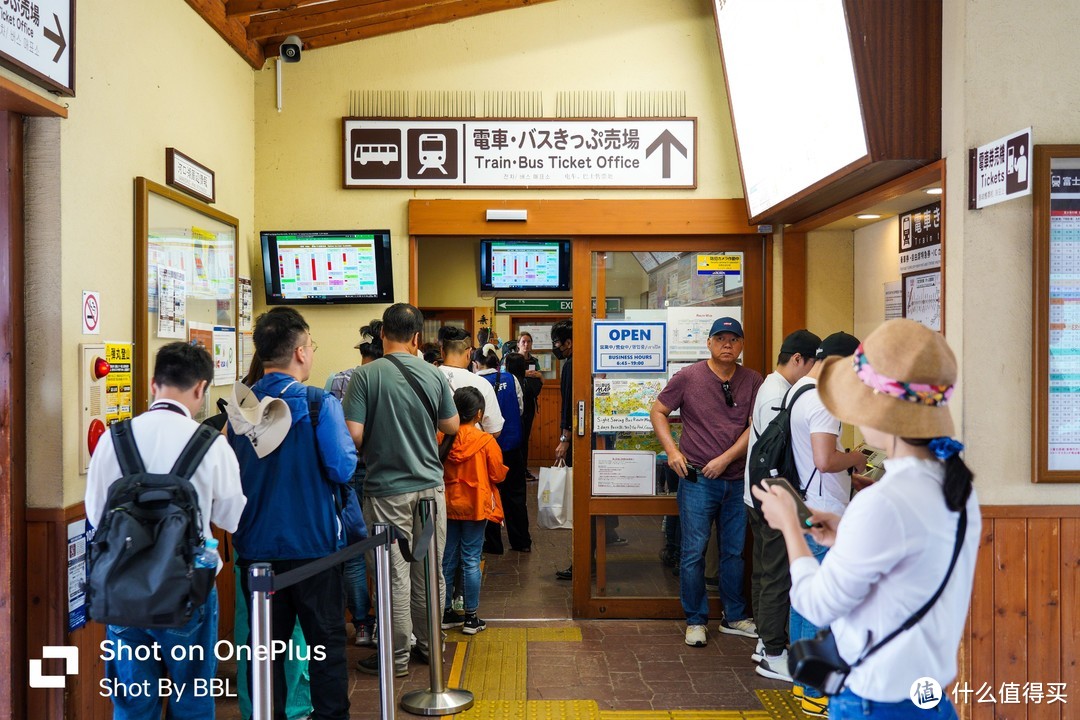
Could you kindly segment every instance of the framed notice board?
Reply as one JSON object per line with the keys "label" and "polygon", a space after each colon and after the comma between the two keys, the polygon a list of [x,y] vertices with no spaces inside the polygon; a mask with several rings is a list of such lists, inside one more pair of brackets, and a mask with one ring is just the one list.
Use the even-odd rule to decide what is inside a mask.
{"label": "framed notice board", "polygon": [[181,341],[202,345],[214,360],[214,375],[202,414],[212,413],[216,399],[228,395],[241,370],[237,342],[238,310],[238,288],[236,268],[238,220],[208,205],[172,189],[140,177],[135,180],[135,352],[134,405],[136,413],[147,410],[151,397],[151,383],[155,353],[166,343]]}
{"label": "framed notice board", "polygon": [[1033,191],[1033,360],[1032,477],[1034,482],[1080,482],[1080,145],[1042,145],[1035,148],[1032,179]]}

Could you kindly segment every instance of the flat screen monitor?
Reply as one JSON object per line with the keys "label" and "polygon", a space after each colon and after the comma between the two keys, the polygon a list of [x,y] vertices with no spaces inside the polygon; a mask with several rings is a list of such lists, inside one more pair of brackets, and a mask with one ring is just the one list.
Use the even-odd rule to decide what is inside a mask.
{"label": "flat screen monitor", "polygon": [[394,302],[390,231],[386,230],[349,230],[345,231],[266,231],[260,232],[267,305],[303,305],[389,303]]}
{"label": "flat screen monitor", "polygon": [[481,291],[565,291],[570,289],[570,240],[516,240],[486,239],[481,241],[480,276]]}

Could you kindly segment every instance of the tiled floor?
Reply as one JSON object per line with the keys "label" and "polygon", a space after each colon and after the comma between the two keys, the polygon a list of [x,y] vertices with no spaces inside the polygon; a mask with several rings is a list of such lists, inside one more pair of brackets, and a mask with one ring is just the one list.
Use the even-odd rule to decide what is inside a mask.
{"label": "tiled floor", "polygon": [[[454,630],[447,634],[443,676],[477,694],[477,706],[462,718],[536,717],[623,716],[619,711],[673,711],[659,715],[642,713],[640,717],[679,717],[679,710],[717,711],[715,717],[769,717],[755,691],[787,689],[788,685],[758,677],[749,659],[755,640],[717,633],[715,620],[710,626],[708,646],[692,649],[683,642],[684,622],[675,620],[615,620],[571,621],[570,582],[555,579],[554,571],[569,564],[570,532],[533,529],[532,553],[507,552],[504,556],[486,555],[479,615],[488,621],[488,630],[470,638]],[[611,550],[642,566],[647,585],[668,584],[656,555],[659,545],[657,517],[644,524],[625,523],[619,530],[631,543]],[[355,671],[356,661],[373,653],[372,649],[349,647],[352,718],[379,719],[378,678]],[[395,680],[396,696],[429,686],[429,667],[413,662],[409,677]],[[219,718],[240,718],[234,701],[219,705]],[[527,707],[537,704],[552,705],[542,712]],[[530,484],[530,496],[535,504],[535,485]],[[395,703],[397,715],[409,716]],[[557,701],[591,701],[583,705]],[[750,714],[722,712],[740,710]]]}

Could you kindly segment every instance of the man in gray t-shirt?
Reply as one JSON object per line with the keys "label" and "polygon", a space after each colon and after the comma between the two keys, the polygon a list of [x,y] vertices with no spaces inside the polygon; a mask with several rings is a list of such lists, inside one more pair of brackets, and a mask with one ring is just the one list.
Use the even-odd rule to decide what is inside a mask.
{"label": "man in gray t-shirt", "polygon": [[[399,302],[384,312],[382,333],[384,357],[361,367],[353,375],[344,398],[345,417],[351,436],[364,457],[368,470],[364,488],[364,518],[369,522],[391,522],[407,534],[410,541],[420,530],[418,507],[421,498],[435,499],[439,599],[445,597],[445,581],[441,572],[446,530],[446,513],[443,483],[435,432],[436,428],[447,434],[457,433],[459,422],[451,391],[443,375],[416,355],[423,318],[417,307]],[[424,563],[407,563],[395,544],[391,557],[391,580],[393,600],[392,633],[396,676],[408,675],[410,633],[417,635],[417,652],[425,662],[433,642],[438,652],[442,644],[428,637],[425,608],[412,606],[413,584],[418,584],[416,596],[423,596]],[[380,672],[377,654],[359,662],[359,669],[372,675]],[[430,609],[441,618],[442,607]],[[415,390],[405,373],[419,384]],[[380,620],[384,632],[387,624]]]}

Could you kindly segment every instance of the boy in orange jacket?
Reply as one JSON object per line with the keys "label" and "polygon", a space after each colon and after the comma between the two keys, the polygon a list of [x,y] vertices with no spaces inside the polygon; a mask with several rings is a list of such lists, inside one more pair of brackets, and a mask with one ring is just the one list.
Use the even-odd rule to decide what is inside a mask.
{"label": "boy in orange jacket", "polygon": [[[453,393],[461,424],[444,463],[444,476],[447,519],[446,543],[443,560],[443,572],[447,580],[447,595],[442,628],[462,626],[462,633],[472,635],[486,629],[486,623],[477,616],[481,576],[480,562],[487,521],[500,522],[504,519],[499,494],[492,485],[503,481],[508,471],[495,438],[479,427],[485,411],[483,395],[476,388],[465,386]],[[460,615],[452,609],[452,581],[460,564],[462,568],[465,616]]]}

